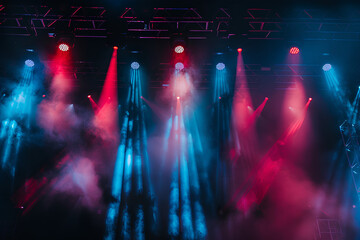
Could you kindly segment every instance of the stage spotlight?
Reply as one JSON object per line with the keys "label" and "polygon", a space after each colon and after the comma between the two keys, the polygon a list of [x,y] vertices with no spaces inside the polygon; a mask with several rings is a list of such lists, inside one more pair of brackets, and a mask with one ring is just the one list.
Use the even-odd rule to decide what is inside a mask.
{"label": "stage spotlight", "polygon": [[221,100],[221,97],[219,97],[219,100]]}
{"label": "stage spotlight", "polygon": [[266,102],[269,98],[267,97],[265,97]]}
{"label": "stage spotlight", "polygon": [[223,63],[219,63],[216,65],[216,69],[218,70],[222,70],[225,69],[225,64]]}
{"label": "stage spotlight", "polygon": [[184,69],[184,64],[180,62],[179,62],[175,64],[175,68],[176,70],[180,70]]}
{"label": "stage spotlight", "polygon": [[135,70],[139,68],[140,66],[141,65],[137,62],[132,62],[131,64],[131,68]]}
{"label": "stage spotlight", "polygon": [[181,98],[178,96],[177,99],[178,100]]}
{"label": "stage spotlight", "polygon": [[91,97],[91,95],[86,96],[90,99]]}
{"label": "stage spotlight", "polygon": [[118,48],[118,46],[114,46],[113,49],[117,50]]}
{"label": "stage spotlight", "polygon": [[324,71],[328,71],[332,68],[331,64],[324,64],[322,68],[323,70]]}
{"label": "stage spotlight", "polygon": [[35,65],[33,60],[28,59],[25,61],[25,65],[28,67],[34,67],[34,65]]}
{"label": "stage spotlight", "polygon": [[242,52],[242,48],[238,48],[237,50],[239,54],[240,53]]}
{"label": "stage spotlight", "polygon": [[307,99],[310,101],[312,101],[312,98]]}
{"label": "stage spotlight", "polygon": [[69,51],[70,48],[68,44],[64,43],[62,43],[58,45],[59,50],[65,52]]}
{"label": "stage spotlight", "polygon": [[184,52],[184,47],[180,45],[176,46],[174,50],[176,54],[177,52],[179,54]]}
{"label": "stage spotlight", "polygon": [[41,96],[44,98],[47,96],[44,94]]}
{"label": "stage spotlight", "polygon": [[289,53],[290,51],[290,54],[294,55],[299,54],[300,51],[298,47],[291,47]]}

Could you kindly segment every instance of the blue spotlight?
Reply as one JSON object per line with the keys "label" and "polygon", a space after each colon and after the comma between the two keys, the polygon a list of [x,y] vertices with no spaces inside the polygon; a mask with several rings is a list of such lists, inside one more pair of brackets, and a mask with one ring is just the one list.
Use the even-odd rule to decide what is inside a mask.
{"label": "blue spotlight", "polygon": [[225,64],[223,63],[219,63],[216,65],[216,69],[219,70],[223,70],[225,68]]}
{"label": "blue spotlight", "polygon": [[25,65],[29,67],[33,67],[35,65],[33,60],[28,59],[25,61]]}
{"label": "blue spotlight", "polygon": [[332,68],[331,64],[324,64],[322,68],[324,71],[328,71]]}
{"label": "blue spotlight", "polygon": [[175,68],[176,70],[180,70],[184,69],[184,64],[180,62],[179,62],[175,64]]}
{"label": "blue spotlight", "polygon": [[132,62],[131,64],[131,68],[135,70],[139,68],[140,66],[141,65],[137,62]]}

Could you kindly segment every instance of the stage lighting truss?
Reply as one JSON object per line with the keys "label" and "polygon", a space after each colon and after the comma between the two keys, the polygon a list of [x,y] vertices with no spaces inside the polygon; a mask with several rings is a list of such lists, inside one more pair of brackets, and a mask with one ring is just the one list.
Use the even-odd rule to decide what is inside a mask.
{"label": "stage lighting truss", "polygon": [[340,126],[340,132],[342,136],[343,143],[345,148],[345,152],[348,160],[348,163],[352,173],[354,186],[359,200],[360,200],[360,161],[358,157],[360,153],[360,146],[358,141],[358,137],[357,133],[360,129],[358,124],[353,124],[350,122],[346,120]]}

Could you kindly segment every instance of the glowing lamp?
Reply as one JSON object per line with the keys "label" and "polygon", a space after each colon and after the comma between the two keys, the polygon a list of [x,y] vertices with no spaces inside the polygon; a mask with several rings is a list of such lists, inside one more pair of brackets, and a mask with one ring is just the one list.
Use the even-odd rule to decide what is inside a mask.
{"label": "glowing lamp", "polygon": [[91,95],[86,96],[90,99],[91,97]]}
{"label": "glowing lamp", "polygon": [[44,98],[47,96],[44,94],[41,96]]}
{"label": "glowing lamp", "polygon": [[216,65],[216,69],[218,70],[222,70],[225,69],[225,64],[223,63],[219,63]]}
{"label": "glowing lamp", "polygon": [[65,52],[69,51],[70,48],[68,44],[64,43],[62,43],[58,45],[59,50]]}
{"label": "glowing lamp", "polygon": [[324,64],[322,68],[323,70],[324,71],[328,71],[332,68],[331,64]]}
{"label": "glowing lamp", "polygon": [[267,97],[265,97],[265,101],[266,101],[270,98]]}
{"label": "glowing lamp", "polygon": [[180,62],[179,62],[175,64],[175,68],[176,70],[180,70],[184,69],[184,64]]}
{"label": "glowing lamp", "polygon": [[242,52],[242,48],[238,48],[237,50],[239,54],[240,53]]}
{"label": "glowing lamp", "polygon": [[300,51],[298,47],[291,47],[289,52],[291,53],[289,54],[295,55],[299,54]]}
{"label": "glowing lamp", "polygon": [[176,46],[174,50],[176,54],[177,52],[179,54],[184,52],[184,47],[180,45]]}
{"label": "glowing lamp", "polygon": [[34,67],[34,65],[35,65],[33,60],[28,59],[25,61],[25,65],[28,67]]}
{"label": "glowing lamp", "polygon": [[131,64],[131,68],[134,69],[134,70],[139,69],[140,65],[138,62],[132,62]]}
{"label": "glowing lamp", "polygon": [[307,99],[310,101],[312,101],[312,98]]}
{"label": "glowing lamp", "polygon": [[178,100],[181,98],[178,96],[177,99]]}
{"label": "glowing lamp", "polygon": [[116,50],[118,49],[118,46],[114,46],[113,49]]}

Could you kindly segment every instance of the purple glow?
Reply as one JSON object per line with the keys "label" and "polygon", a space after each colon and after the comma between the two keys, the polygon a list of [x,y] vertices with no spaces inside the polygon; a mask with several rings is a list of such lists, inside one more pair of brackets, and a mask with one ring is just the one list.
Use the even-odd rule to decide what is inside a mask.
{"label": "purple glow", "polygon": [[25,65],[29,67],[34,67],[35,63],[34,65],[34,61],[33,61],[29,59],[25,61]]}
{"label": "purple glow", "polygon": [[184,64],[180,62],[179,62],[175,64],[175,68],[176,70],[180,70],[184,69]]}
{"label": "purple glow", "polygon": [[218,70],[222,70],[225,69],[225,64],[223,63],[219,63],[216,65],[216,69]]}

